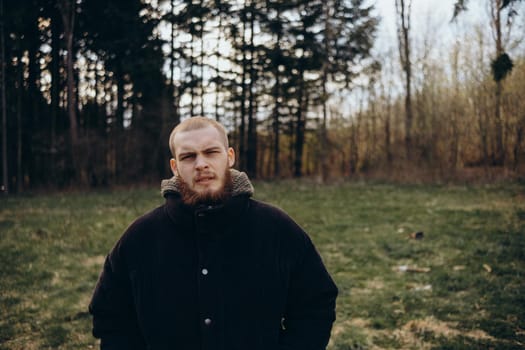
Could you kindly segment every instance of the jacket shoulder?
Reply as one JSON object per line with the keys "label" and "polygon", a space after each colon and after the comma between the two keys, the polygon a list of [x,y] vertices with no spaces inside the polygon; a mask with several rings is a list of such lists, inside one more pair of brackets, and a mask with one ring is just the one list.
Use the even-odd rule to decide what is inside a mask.
{"label": "jacket shoulder", "polygon": [[276,225],[290,225],[295,226],[299,229],[302,230],[296,222],[282,209],[274,205],[254,199],[250,199],[250,212],[252,216],[252,220],[260,221],[264,221],[269,224]]}
{"label": "jacket shoulder", "polygon": [[157,231],[165,226],[169,221],[165,212],[164,205],[162,205],[136,218],[126,229],[117,242],[115,248],[133,249],[138,248],[147,242],[151,236],[152,233]]}
{"label": "jacket shoulder", "polygon": [[303,246],[308,243],[310,239],[307,234],[299,224],[282,209],[274,205],[257,200],[251,198],[250,203],[250,212],[249,219],[256,228],[265,232],[262,234],[278,237],[281,242],[286,242],[296,247],[299,246]]}
{"label": "jacket shoulder", "polygon": [[144,214],[135,219],[128,228],[128,230],[139,229],[145,226],[153,225],[158,224],[159,221],[164,221],[167,217],[165,209],[165,203]]}

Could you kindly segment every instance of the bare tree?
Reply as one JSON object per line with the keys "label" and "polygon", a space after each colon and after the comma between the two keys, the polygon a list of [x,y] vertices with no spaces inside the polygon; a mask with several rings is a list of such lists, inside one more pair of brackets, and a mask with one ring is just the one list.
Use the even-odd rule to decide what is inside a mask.
{"label": "bare tree", "polygon": [[411,99],[411,92],[412,64],[410,60],[411,50],[410,42],[411,0],[395,0],[396,11],[397,15],[397,25],[398,43],[400,62],[404,73],[405,83],[405,126],[405,141],[406,155],[407,159],[411,160],[412,136],[412,131],[413,115]]}
{"label": "bare tree", "polygon": [[[503,165],[505,161],[505,150],[503,138],[503,129],[502,106],[503,82],[506,76],[512,71],[513,63],[507,52],[505,52],[506,41],[509,40],[514,17],[518,14],[514,7],[522,0],[488,0],[490,12],[490,26],[492,30],[495,47],[494,59],[492,60],[491,65],[494,80],[496,85],[494,91],[494,108],[495,148],[492,160],[494,165]],[[456,0],[454,7],[453,21],[462,12],[467,10],[468,0]],[[506,21],[503,17],[503,11],[506,11]],[[508,30],[505,37],[503,31]]]}

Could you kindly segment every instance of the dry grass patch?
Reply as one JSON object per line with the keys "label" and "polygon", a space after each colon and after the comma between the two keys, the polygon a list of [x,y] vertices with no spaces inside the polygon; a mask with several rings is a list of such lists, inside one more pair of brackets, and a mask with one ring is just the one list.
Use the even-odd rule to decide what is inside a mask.
{"label": "dry grass patch", "polygon": [[449,339],[460,336],[471,338],[477,340],[489,340],[494,341],[495,339],[482,330],[472,330],[467,332],[463,332],[457,329],[457,323],[453,322],[444,322],[432,317],[425,317],[427,318],[416,320],[411,320],[399,329],[395,330],[393,333],[396,339],[409,348],[421,349],[422,350],[430,349],[436,344],[424,339],[431,338],[437,338],[441,337]]}
{"label": "dry grass patch", "polygon": [[83,260],[83,266],[88,267],[102,267],[104,263],[105,259],[105,256],[103,255],[98,255],[94,256],[91,256]]}

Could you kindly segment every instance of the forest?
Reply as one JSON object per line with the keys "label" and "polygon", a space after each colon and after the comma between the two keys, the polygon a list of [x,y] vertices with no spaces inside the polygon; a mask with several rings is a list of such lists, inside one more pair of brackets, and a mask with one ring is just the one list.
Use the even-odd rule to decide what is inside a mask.
{"label": "forest", "polygon": [[236,167],[248,173],[251,178],[268,179],[309,177],[322,181],[356,178],[410,181],[467,181],[479,179],[521,178],[525,173],[525,54],[523,38],[525,11],[522,0],[483,0],[487,16],[478,23],[467,23],[471,4],[466,0],[456,0],[449,25],[458,28],[450,46],[435,48],[436,43],[413,32],[412,0],[394,0],[397,41],[381,52],[375,49],[380,21],[372,1],[359,0],[104,0],[0,0],[2,192],[18,193],[33,189],[101,187],[154,182],[170,176],[168,134],[180,120],[197,115],[215,118],[226,126],[237,155]]}

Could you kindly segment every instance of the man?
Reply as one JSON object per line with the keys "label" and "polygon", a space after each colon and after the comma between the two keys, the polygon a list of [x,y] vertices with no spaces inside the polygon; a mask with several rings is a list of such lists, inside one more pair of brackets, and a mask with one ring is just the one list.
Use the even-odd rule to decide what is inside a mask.
{"label": "man", "polygon": [[320,350],[326,348],[335,314],[336,287],[326,270],[311,241],[304,231],[281,210],[252,199],[253,187],[245,174],[232,169],[235,159],[234,150],[228,146],[227,134],[223,126],[210,118],[194,117],[184,121],[173,130],[169,142],[173,158],[170,163],[174,178],[162,181],[161,192],[167,200],[164,205],[137,219],[126,231],[107,257],[90,305],[94,336],[101,339],[101,349],[244,350]]}

